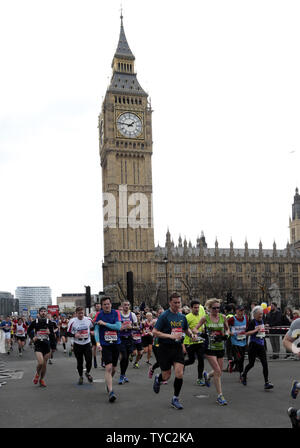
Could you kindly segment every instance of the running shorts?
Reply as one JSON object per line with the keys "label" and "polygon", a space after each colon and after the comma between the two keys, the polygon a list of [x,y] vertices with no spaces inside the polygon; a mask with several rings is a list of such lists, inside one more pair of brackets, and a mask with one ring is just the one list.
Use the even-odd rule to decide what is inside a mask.
{"label": "running shorts", "polygon": [[214,356],[218,358],[223,358],[225,354],[225,350],[213,350],[205,349],[205,355],[212,356]]}
{"label": "running shorts", "polygon": [[112,364],[115,368],[117,365],[120,349],[120,344],[111,344],[109,345],[102,345],[102,363],[103,361],[105,365]]}
{"label": "running shorts", "polygon": [[142,343],[143,347],[148,347],[148,346],[153,344],[153,336],[149,335],[144,335],[146,336],[142,336]]}
{"label": "running shorts", "polygon": [[157,359],[160,367],[162,371],[170,370],[174,363],[179,363],[184,364],[184,358],[183,349],[181,343],[176,343],[172,344],[166,343],[161,343],[158,348],[157,353]]}
{"label": "running shorts", "polygon": [[143,350],[143,347],[141,342],[137,342],[139,343],[133,343],[133,350],[135,350],[139,351],[139,352]]}
{"label": "running shorts", "polygon": [[37,352],[41,352],[43,355],[44,356],[49,353],[50,353],[50,342],[46,342],[36,341],[34,344],[34,351]]}
{"label": "running shorts", "polygon": [[26,337],[24,336],[16,336],[16,340],[18,340],[25,341],[26,339]]}

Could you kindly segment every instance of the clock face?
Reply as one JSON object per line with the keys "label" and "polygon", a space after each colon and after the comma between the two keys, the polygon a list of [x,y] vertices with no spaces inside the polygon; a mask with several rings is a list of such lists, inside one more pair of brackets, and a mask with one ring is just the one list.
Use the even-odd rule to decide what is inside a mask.
{"label": "clock face", "polygon": [[139,136],[142,132],[142,122],[140,118],[136,115],[132,113],[128,112],[122,114],[118,116],[117,121],[117,127],[120,133],[124,136],[128,138],[134,138]]}

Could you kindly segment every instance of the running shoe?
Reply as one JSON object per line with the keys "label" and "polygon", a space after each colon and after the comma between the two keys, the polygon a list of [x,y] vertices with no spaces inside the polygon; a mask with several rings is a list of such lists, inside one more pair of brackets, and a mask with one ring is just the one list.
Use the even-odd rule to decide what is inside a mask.
{"label": "running shoe", "polygon": [[158,394],[160,392],[160,388],[159,375],[157,375],[159,374],[155,375],[154,383],[153,384],[153,388],[154,392]]}
{"label": "running shoe", "polygon": [[66,354],[66,350],[64,350],[65,355]]}
{"label": "running shoe", "polygon": [[273,389],[274,387],[272,383],[268,382],[266,382],[264,386],[265,391],[266,390]]}
{"label": "running shoe", "polygon": [[41,387],[46,387],[45,381],[42,379],[40,379],[39,383]]}
{"label": "running shoe", "polygon": [[128,378],[124,375],[123,377],[124,383],[128,383],[129,382]]}
{"label": "running shoe", "polygon": [[39,380],[39,374],[36,373],[34,377],[33,382],[35,384],[37,384]]}
{"label": "running shoe", "polygon": [[139,369],[139,365],[136,361],[136,364],[135,362],[133,367],[137,369]]}
{"label": "running shoe", "polygon": [[202,377],[202,379],[197,379],[196,384],[200,386],[205,386],[205,381]]}
{"label": "running shoe", "polygon": [[52,365],[53,364],[51,359],[49,359],[48,364]]}
{"label": "running shoe", "polygon": [[125,375],[120,375],[120,378],[118,384],[121,385],[125,383],[124,376]]}
{"label": "running shoe", "polygon": [[203,375],[205,383],[206,386],[209,387],[210,387],[210,379],[208,373],[205,371],[204,370]]}
{"label": "running shoe", "polygon": [[85,375],[90,383],[94,382],[93,381],[93,378],[90,374],[86,372]]}
{"label": "running shoe", "polygon": [[109,394],[109,402],[114,402],[116,399],[117,398],[113,391],[112,390]]}
{"label": "running shoe", "polygon": [[293,399],[296,399],[298,394],[299,390],[297,387],[298,381],[293,381],[291,391],[291,395]]}
{"label": "running shoe", "polygon": [[129,361],[132,362],[133,360],[133,356],[132,352],[129,356]]}
{"label": "running shoe", "polygon": [[216,402],[220,405],[227,405],[227,401],[225,399],[223,395],[218,395]]}
{"label": "running shoe", "polygon": [[229,360],[228,363],[228,369],[229,373],[232,373],[233,369],[233,364],[232,360]]}
{"label": "running shoe", "polygon": [[150,365],[152,365],[150,361],[148,360],[145,362]]}
{"label": "running shoe", "polygon": [[290,418],[292,425],[293,428],[299,428],[300,422],[297,418],[297,410],[295,408],[291,407],[287,410],[288,415]]}
{"label": "running shoe", "polygon": [[83,383],[83,378],[81,375],[79,378],[78,385],[82,385]]}
{"label": "running shoe", "polygon": [[178,410],[182,410],[183,408],[183,407],[179,401],[177,397],[173,397],[171,403],[172,407],[173,407]]}
{"label": "running shoe", "polygon": [[152,379],[154,372],[152,369],[152,366],[150,366],[148,372],[148,378]]}
{"label": "running shoe", "polygon": [[245,387],[247,385],[247,381],[246,376],[242,375],[240,377],[241,382]]}

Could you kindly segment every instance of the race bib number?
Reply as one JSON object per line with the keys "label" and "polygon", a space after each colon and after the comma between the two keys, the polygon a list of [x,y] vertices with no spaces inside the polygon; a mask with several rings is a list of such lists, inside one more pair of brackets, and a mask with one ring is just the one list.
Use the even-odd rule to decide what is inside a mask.
{"label": "race bib number", "polygon": [[113,331],[106,331],[104,335],[104,338],[106,342],[110,342],[111,343],[115,341],[117,341],[117,332]]}
{"label": "race bib number", "polygon": [[82,329],[84,330],[78,330],[77,332],[79,335],[78,339],[87,339],[89,337],[89,333],[87,329]]}
{"label": "race bib number", "polygon": [[24,329],[22,328],[20,329],[18,329],[16,335],[19,336],[23,336],[24,334]]}
{"label": "race bib number", "polygon": [[239,341],[246,339],[246,336],[242,334],[238,334],[237,336],[237,340],[241,340]]}
{"label": "race bib number", "polygon": [[45,340],[49,338],[49,330],[47,329],[41,329],[43,330],[38,330],[36,334],[37,338],[41,340]]}
{"label": "race bib number", "polygon": [[198,342],[202,342],[206,340],[203,338],[201,333],[197,333],[197,340]]}
{"label": "race bib number", "polygon": [[265,338],[265,328],[263,327],[261,328],[260,328],[256,335],[256,337],[261,339],[264,338]]}
{"label": "race bib number", "polygon": [[179,337],[177,338],[182,338],[183,336],[182,328],[180,327],[178,328],[173,328],[171,332],[172,335],[175,335]]}
{"label": "race bib number", "polygon": [[133,340],[138,341],[136,340],[141,340],[141,334],[137,333],[136,333],[132,335],[133,339]]}

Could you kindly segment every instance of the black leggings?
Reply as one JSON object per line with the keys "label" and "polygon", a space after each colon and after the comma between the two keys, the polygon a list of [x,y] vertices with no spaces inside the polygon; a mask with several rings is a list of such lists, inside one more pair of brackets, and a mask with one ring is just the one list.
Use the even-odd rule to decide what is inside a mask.
{"label": "black leggings", "polygon": [[238,371],[241,373],[243,372],[244,362],[245,352],[246,346],[240,346],[232,344],[232,351],[234,359],[234,363]]}
{"label": "black leggings", "polygon": [[154,365],[153,364],[151,368],[152,370],[153,371],[160,366],[159,365],[157,354],[158,348],[158,347],[154,345],[153,344],[152,348],[156,361]]}
{"label": "black leggings", "polygon": [[74,344],[74,354],[77,360],[77,369],[80,377],[81,376],[83,375],[83,358],[85,358],[86,366],[86,372],[89,373],[91,369],[92,365],[92,350],[90,344],[90,343],[82,345],[75,343]]}
{"label": "black leggings", "polygon": [[250,369],[254,367],[256,357],[258,357],[261,362],[263,369],[263,375],[266,383],[267,381],[268,383],[268,366],[266,352],[264,346],[257,344],[253,342],[250,342],[248,352],[249,363],[248,364],[245,368],[243,375],[244,376],[246,377]]}
{"label": "black leggings", "polygon": [[184,366],[191,365],[195,362],[195,359],[197,355],[198,363],[198,379],[202,379],[204,367],[204,343],[196,343],[194,344],[186,345],[186,349],[188,356],[188,360],[184,361]]}

